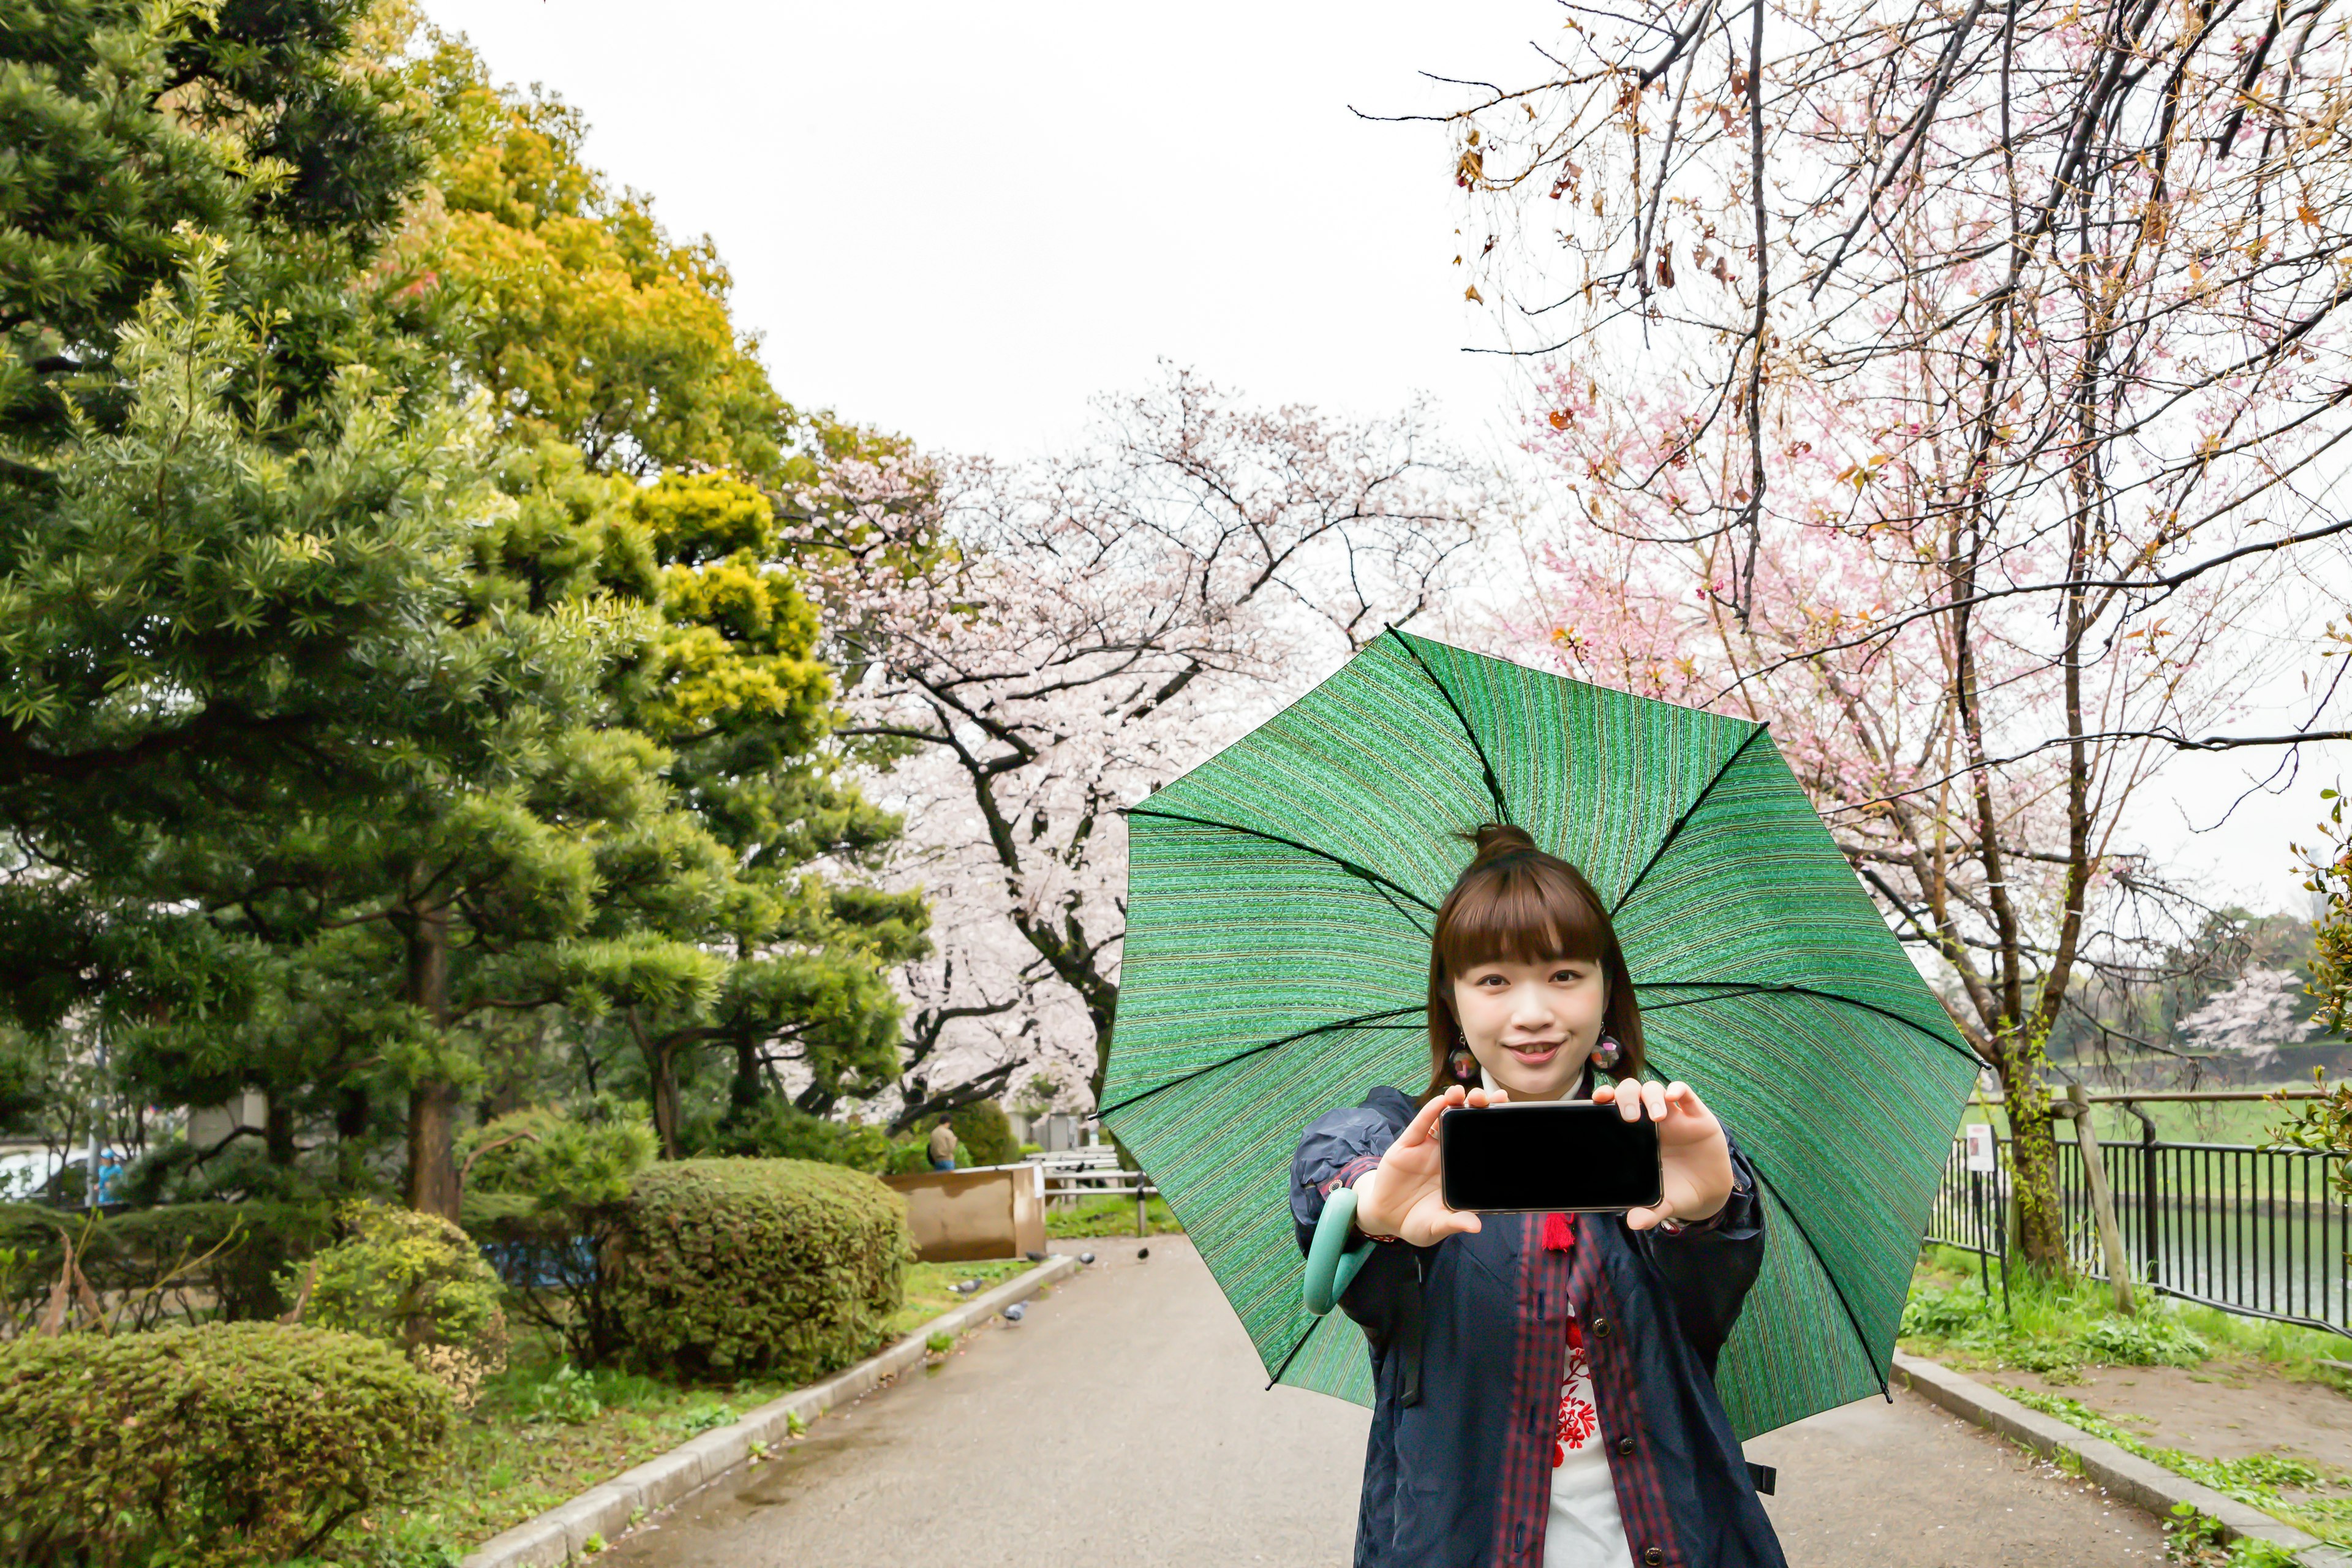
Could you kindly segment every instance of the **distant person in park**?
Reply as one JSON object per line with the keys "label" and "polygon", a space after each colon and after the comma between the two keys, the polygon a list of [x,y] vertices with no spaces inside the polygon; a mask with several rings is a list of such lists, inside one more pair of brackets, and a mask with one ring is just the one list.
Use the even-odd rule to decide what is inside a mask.
{"label": "distant person in park", "polygon": [[929,1133],[928,1143],[928,1152],[931,1167],[934,1171],[951,1172],[956,1168],[955,1156],[958,1146],[957,1136],[947,1121],[942,1118]]}
{"label": "distant person in park", "polygon": [[[1517,826],[1478,829],[1475,856],[1435,915],[1427,1008],[1433,1077],[1420,1101],[1387,1087],[1312,1122],[1295,1154],[1291,1202],[1302,1249],[1309,1246],[1332,1193],[1355,1189],[1355,1229],[1377,1245],[1338,1302],[1370,1339],[1376,1395],[1355,1548],[1355,1568],[1786,1568],[1713,1382],[1714,1364],[1762,1263],[1765,1223],[1753,1170],[1717,1120],[1685,1083],[1642,1082],[1643,1035],[1633,985],[1605,906],[1573,865],[1543,852]],[[1662,1204],[1617,1215],[1456,1213],[1443,1203],[1436,1120],[1447,1108],[1574,1098],[1617,1105],[1626,1120],[1656,1123],[1664,1178]]]}

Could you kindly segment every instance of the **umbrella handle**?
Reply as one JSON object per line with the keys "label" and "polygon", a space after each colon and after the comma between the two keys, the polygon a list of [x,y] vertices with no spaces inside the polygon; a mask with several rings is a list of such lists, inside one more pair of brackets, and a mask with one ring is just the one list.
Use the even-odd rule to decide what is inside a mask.
{"label": "umbrella handle", "polygon": [[1353,1226],[1358,1197],[1352,1189],[1342,1188],[1332,1194],[1320,1216],[1308,1252],[1303,1284],[1304,1305],[1310,1313],[1318,1316],[1328,1313],[1370,1257],[1374,1247],[1369,1239],[1351,1250],[1346,1247],[1346,1239]]}

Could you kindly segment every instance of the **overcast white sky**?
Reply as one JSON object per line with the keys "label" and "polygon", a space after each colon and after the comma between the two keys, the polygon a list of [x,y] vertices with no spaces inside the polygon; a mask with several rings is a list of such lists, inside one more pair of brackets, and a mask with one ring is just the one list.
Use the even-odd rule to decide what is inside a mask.
{"label": "overcast white sky", "polygon": [[[1082,425],[1090,395],[1144,384],[1166,358],[1256,398],[1377,415],[1425,392],[1458,444],[1493,452],[1508,447],[1524,398],[1515,367],[1463,347],[1493,341],[1486,320],[1464,300],[1447,143],[1438,127],[1367,123],[1349,111],[1422,113],[1454,101],[1418,73],[1516,81],[1528,74],[1528,43],[1559,26],[1549,0],[1441,5],[1383,0],[1200,0],[1181,9],[1042,0],[989,6],[921,0],[747,4],[735,0],[425,0],[436,23],[467,33],[499,76],[559,90],[593,123],[588,156],[618,180],[648,191],[674,232],[711,234],[736,275],[738,321],[766,333],[766,360],[785,396],[946,449],[1022,457],[1061,444]],[[2343,752],[2322,747],[2284,795],[2255,797],[2220,831],[2200,834],[2273,759],[2235,754],[2184,759],[2137,821],[2144,838],[2226,897],[2263,908],[2301,907],[2286,845],[2308,832]]]}

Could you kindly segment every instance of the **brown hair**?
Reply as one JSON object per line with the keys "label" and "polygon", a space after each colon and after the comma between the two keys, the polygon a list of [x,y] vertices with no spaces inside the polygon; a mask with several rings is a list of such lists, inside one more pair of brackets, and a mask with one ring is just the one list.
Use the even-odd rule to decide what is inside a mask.
{"label": "brown hair", "polygon": [[1491,962],[1539,963],[1559,958],[1599,962],[1607,990],[1602,1030],[1620,1043],[1621,1056],[1611,1075],[1621,1081],[1639,1077],[1644,1063],[1639,1013],[1633,985],[1605,905],[1574,865],[1538,849],[1530,835],[1517,826],[1488,824],[1461,837],[1475,840],[1476,853],[1436,912],[1433,934],[1427,1012],[1433,1072],[1425,1101],[1458,1081],[1450,1064],[1460,1029],[1452,994],[1453,979],[1468,969]]}

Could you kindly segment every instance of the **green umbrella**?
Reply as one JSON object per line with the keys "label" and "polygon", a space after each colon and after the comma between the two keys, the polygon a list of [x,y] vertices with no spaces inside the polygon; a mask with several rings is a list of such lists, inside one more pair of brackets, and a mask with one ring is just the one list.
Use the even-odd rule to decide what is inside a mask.
{"label": "green umbrella", "polygon": [[1766,1261],[1718,1367],[1717,1388],[1742,1439],[1883,1388],[1924,1224],[1977,1061],[1864,893],[1761,724],[1628,696],[1391,630],[1266,723],[1131,809],[1128,923],[1117,1026],[1102,1098],[1103,1118],[1167,1196],[1277,1381],[1370,1404],[1372,1384],[1361,1332],[1342,1316],[1312,1317],[1300,1300],[1301,1260],[1287,1207],[1288,1162],[1307,1122],[1384,1083],[1418,1094],[1429,1074],[1424,1013],[1431,920],[1472,853],[1462,831],[1507,820],[1581,868],[1610,906],[1640,998],[1653,1071],[1691,1082],[1754,1157],[1767,1208]]}

